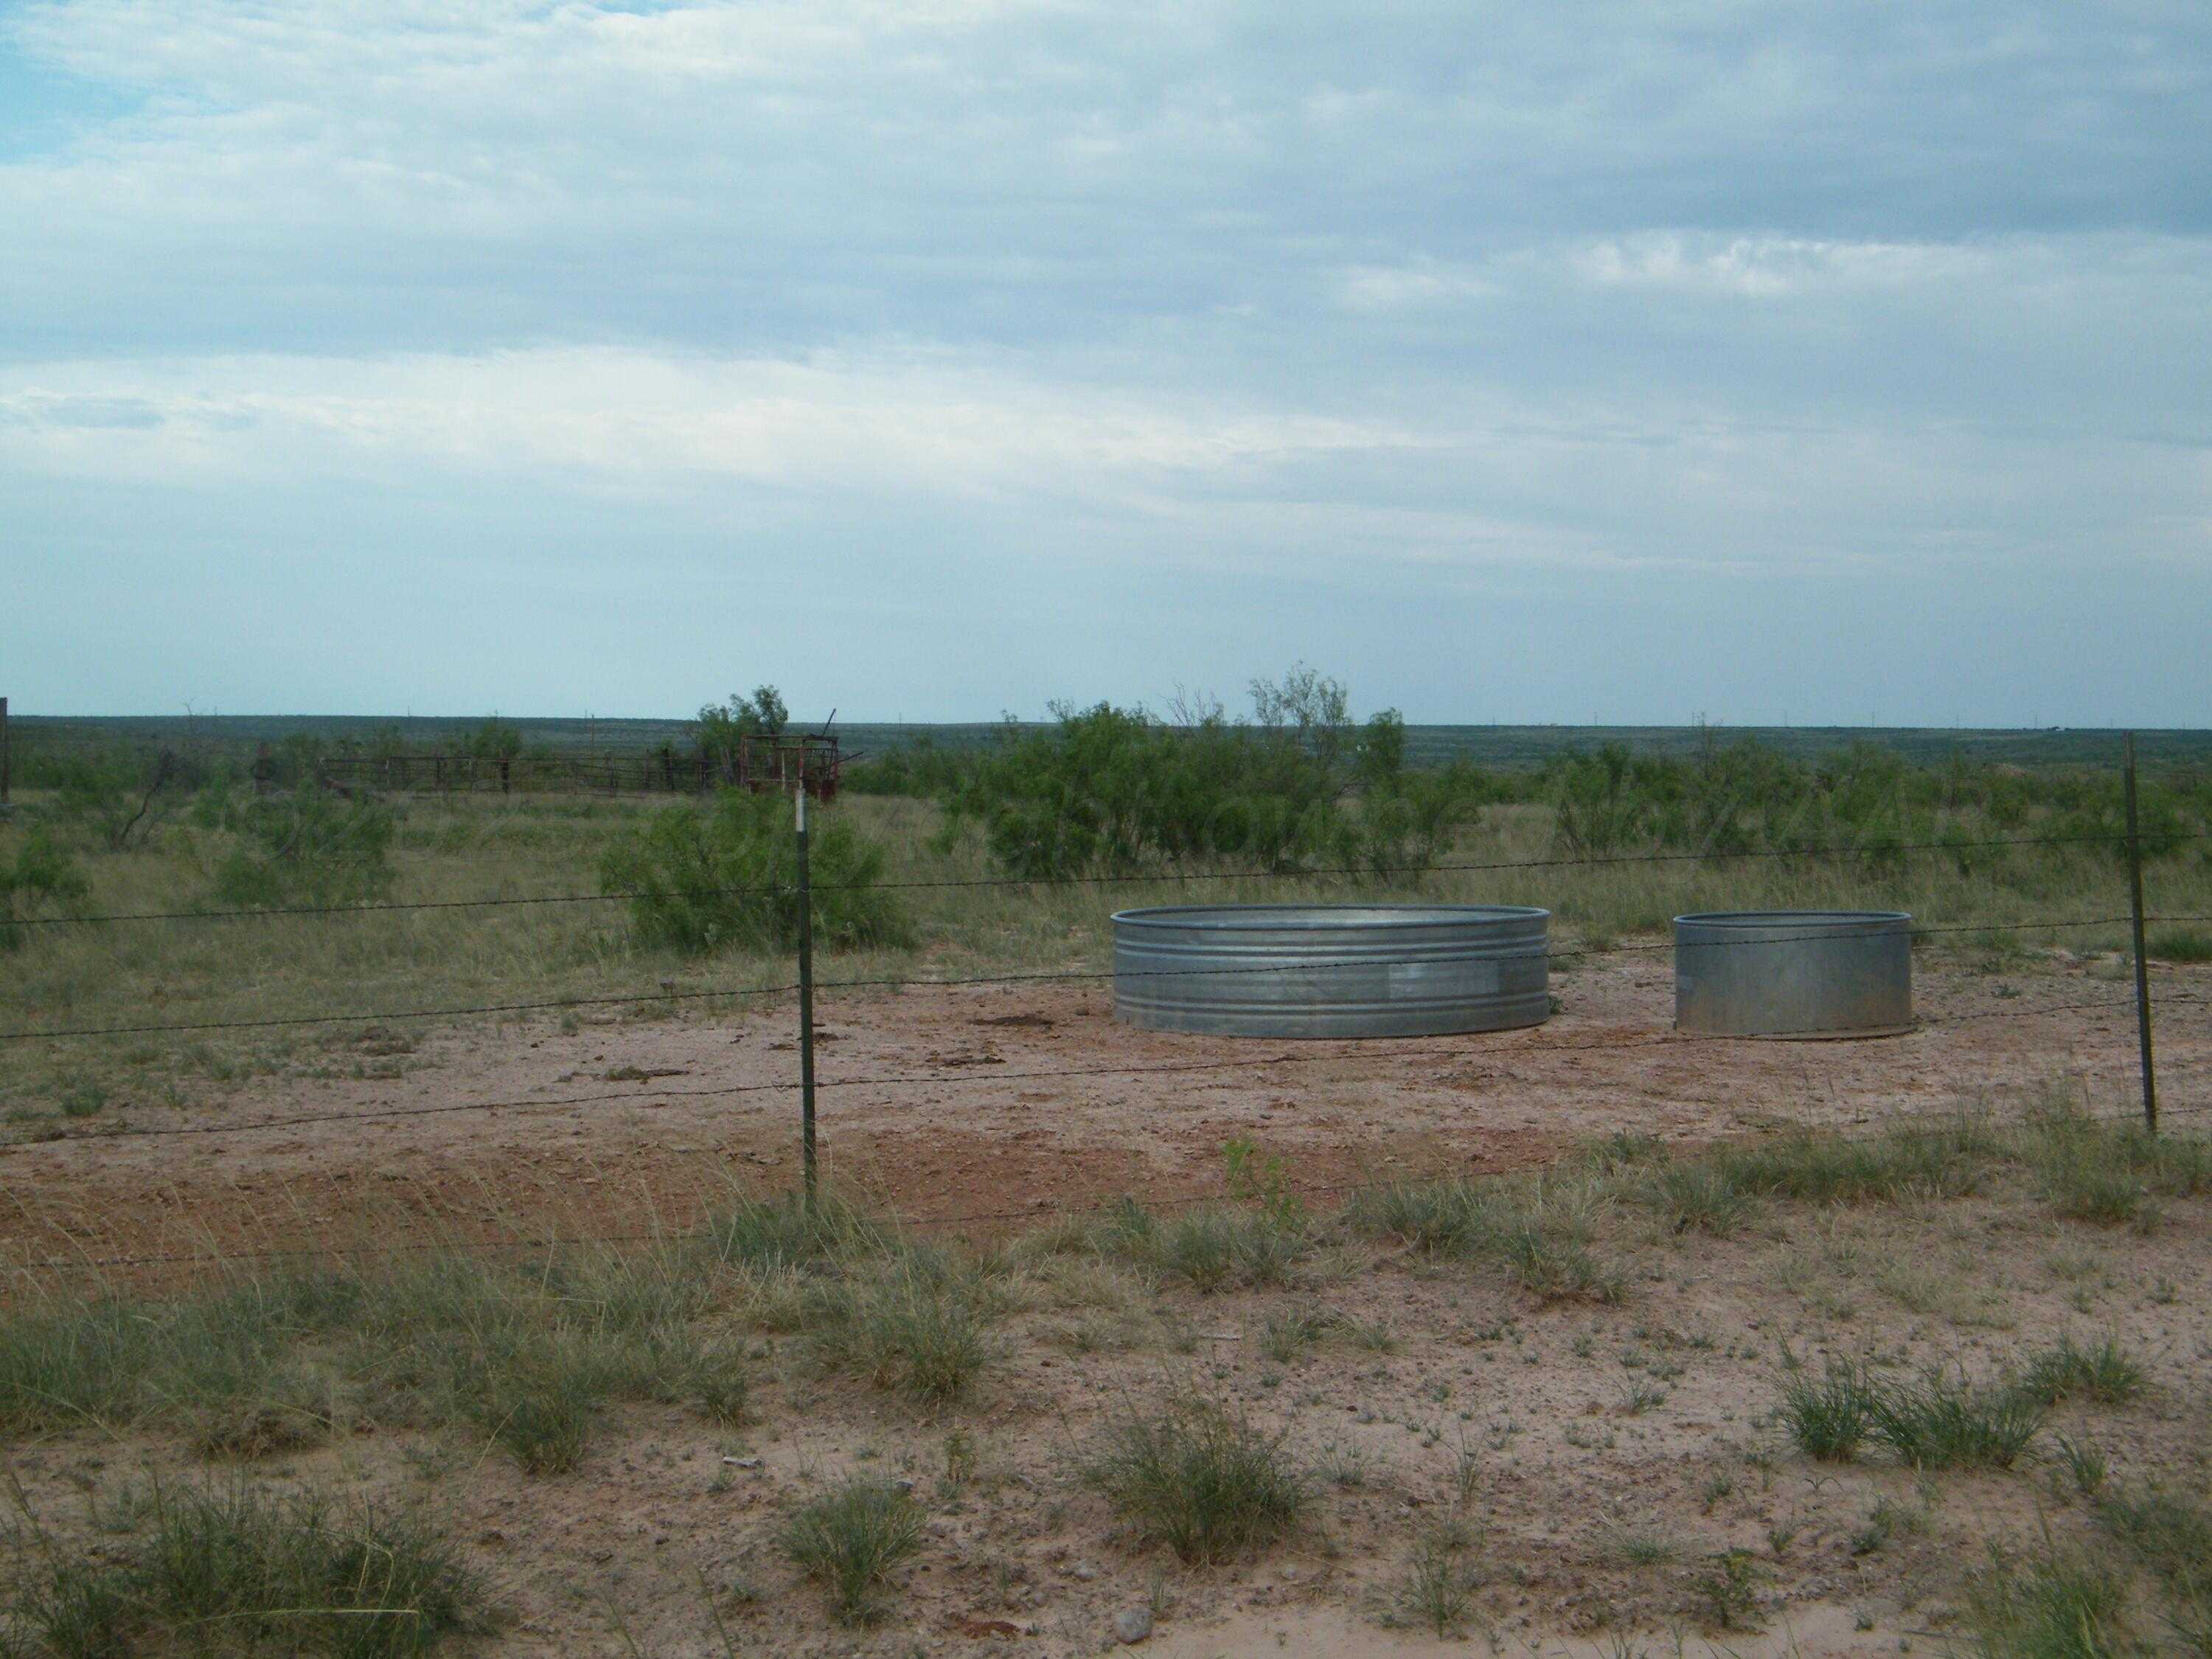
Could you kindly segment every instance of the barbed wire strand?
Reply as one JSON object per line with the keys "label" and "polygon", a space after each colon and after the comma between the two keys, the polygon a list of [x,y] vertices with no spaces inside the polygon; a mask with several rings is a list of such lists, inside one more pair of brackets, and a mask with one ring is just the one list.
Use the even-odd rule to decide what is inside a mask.
{"label": "barbed wire strand", "polygon": [[[270,1132],[331,1123],[356,1123],[481,1112],[530,1113],[602,1105],[641,1106],[672,1101],[730,1098],[799,1091],[805,1085],[795,1079],[694,1089],[658,1089],[548,1098],[515,1098],[306,1115],[244,1123],[118,1127],[0,1146],[0,1155],[16,1155],[112,1139],[217,1136]],[[1115,1076],[1176,1075],[1342,1061],[1372,1051],[1374,1039],[1354,1039],[1358,1048],[1263,1055],[1249,1054],[1222,1060],[1005,1072],[963,1066],[958,1071],[819,1078],[817,1091],[878,1087],[945,1086],[983,1079],[994,1084]],[[1605,1041],[1571,1042],[1527,1037],[1539,1026],[1491,1034],[1500,1041],[1437,1052],[1441,1061],[1491,1054],[1539,1060],[1559,1054],[1710,1042],[1781,1041],[1833,1036],[1819,1030],[1769,1032],[1745,1037],[1674,1030],[1650,1031]],[[1996,1009],[1918,1020],[1914,1033],[1994,1018],[2026,1018],[2080,1012],[2123,1012],[2133,1009],[2131,996],[2012,1009]],[[2187,1005],[2212,1000],[2184,994],[2165,1000]]]}
{"label": "barbed wire strand", "polygon": [[[312,1025],[459,1018],[682,1001],[780,996],[799,990],[795,981],[767,987],[732,987],[411,1010],[94,1027],[27,1028],[0,1032],[0,1042],[300,1027]],[[1371,957],[1252,966],[1150,969],[1122,969],[1053,970],[1040,973],[943,978],[898,976],[815,981],[817,994],[845,989],[927,989],[1161,977],[1189,977],[1314,971],[1346,968],[1411,965],[1436,959]],[[2122,925],[2132,918],[2116,916],[1911,927],[1905,931],[1913,939],[1965,933],[2058,930]],[[1566,960],[1621,951],[1675,950],[1673,940],[1488,955],[1485,961]],[[1803,933],[1698,942],[1693,948],[1705,950],[1776,945],[1834,939],[1833,928]],[[2212,916],[2174,915],[2145,919],[2164,924],[2212,921]]]}
{"label": "barbed wire strand", "polygon": [[[615,1245],[679,1242],[712,1229],[711,1218],[704,1218],[690,1229],[666,1225],[643,1231],[488,1240],[385,1242],[362,1245],[319,1244],[221,1252],[82,1257],[0,1264],[0,1274],[50,1273],[162,1265],[228,1265],[245,1261],[387,1256],[441,1251],[458,1255],[510,1250],[557,1251]],[[1048,1218],[1096,1215],[1133,1202],[1149,1210],[1231,1202],[1231,1194],[1218,1191],[1185,1194],[1120,1194],[1111,1198],[1077,1205],[1049,1200]],[[886,1224],[896,1231],[1040,1219],[1039,1208],[1032,1206],[935,1217],[895,1217]],[[1448,1178],[1439,1170],[1392,1177],[1389,1182],[1370,1179],[1291,1188],[1300,1199],[1378,1190],[1388,1186]],[[1936,1127],[1946,1120],[1956,1121],[1966,1109],[1957,1107],[1887,1114],[1875,1121],[1876,1133],[1893,1133],[1917,1124]],[[2136,1113],[2084,1113],[2078,1115],[2100,1123],[2133,1125]],[[2171,1115],[2194,1115],[2212,1110],[2211,1102],[2162,1108]],[[1817,1125],[1788,1124],[1784,1129],[1817,1133]],[[1514,1171],[1503,1171],[1490,1178],[1509,1178]]]}
{"label": "barbed wire strand", "polygon": [[[846,884],[810,883],[814,893],[1122,884],[1170,884],[1214,881],[1297,881],[1340,877],[1486,872],[1683,862],[1726,862],[1825,857],[1887,857],[1906,853],[1950,853],[1999,848],[2117,844],[2126,842],[2124,833],[2088,836],[1863,844],[1841,843],[1806,848],[1607,855],[1441,864],[1326,866],[1310,869],[1106,873],[1067,876],[972,878]],[[656,895],[635,889],[602,893],[508,896],[471,899],[378,902],[343,904],[113,913],[15,919],[0,925],[22,928],[137,923],[234,921],[310,916],[360,916],[405,912],[627,902]],[[796,896],[793,883],[734,885],[683,889],[686,898]],[[2161,845],[2212,837],[2209,830],[2156,836]]]}

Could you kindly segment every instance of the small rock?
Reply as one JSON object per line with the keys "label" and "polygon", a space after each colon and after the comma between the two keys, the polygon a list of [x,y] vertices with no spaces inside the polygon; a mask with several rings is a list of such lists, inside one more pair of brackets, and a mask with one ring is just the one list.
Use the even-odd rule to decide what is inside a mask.
{"label": "small rock", "polygon": [[1071,1570],[1072,1576],[1079,1580],[1087,1582],[1096,1579],[1099,1575],[1099,1570],[1094,1565],[1086,1562],[1079,1562]]}
{"label": "small rock", "polygon": [[1148,1607],[1139,1606],[1125,1609],[1115,1616],[1113,1624],[1114,1634],[1118,1641],[1126,1644],[1133,1644],[1144,1642],[1152,1634],[1154,1626],[1153,1614]]}
{"label": "small rock", "polygon": [[721,1458],[722,1464],[744,1469],[757,1469],[763,1467],[763,1460],[758,1457],[742,1458],[732,1455],[726,1455]]}

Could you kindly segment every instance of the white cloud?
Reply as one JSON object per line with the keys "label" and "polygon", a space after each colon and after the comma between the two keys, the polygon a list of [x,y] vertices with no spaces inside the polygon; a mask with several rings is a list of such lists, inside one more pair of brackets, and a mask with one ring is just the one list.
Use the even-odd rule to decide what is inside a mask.
{"label": "white cloud", "polygon": [[235,358],[132,363],[70,362],[0,373],[0,455],[19,466],[79,474],[177,478],[314,465],[341,473],[401,464],[493,472],[580,471],[616,480],[697,473],[799,489],[896,488],[948,494],[1084,488],[1122,474],[1218,472],[1324,454],[1431,447],[1437,439],[1386,423],[1252,408],[1183,394],[1172,398],[1052,386],[922,356],[905,361],[687,359],[612,349],[547,349],[481,356],[380,359]]}

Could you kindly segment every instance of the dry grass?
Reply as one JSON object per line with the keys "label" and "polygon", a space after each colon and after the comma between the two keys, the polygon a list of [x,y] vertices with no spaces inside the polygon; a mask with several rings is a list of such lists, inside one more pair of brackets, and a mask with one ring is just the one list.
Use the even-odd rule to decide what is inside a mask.
{"label": "dry grass", "polygon": [[[1816,1248],[1871,1279],[1938,1237],[2029,1234],[2040,1260],[2164,1249],[2160,1237],[2073,1218],[2045,1183],[2053,1147],[2129,1164],[2165,1190],[2168,1226],[2201,1224],[2191,1140],[2147,1152],[2125,1131],[2060,1115],[2048,1104],[2020,1122],[1981,1116],[1855,1148],[1815,1135],[1669,1160],[1648,1146],[1570,1158],[1548,1176],[1381,1187],[1336,1214],[1295,1215],[1228,1199],[1182,1241],[1159,1218],[1133,1210],[977,1249],[922,1247],[846,1200],[736,1202],[707,1224],[644,1249],[551,1249],[525,1262],[448,1255],[232,1281],[179,1299],[112,1293],[25,1304],[0,1317],[0,1431],[15,1444],[138,1439],[233,1471],[239,1489],[274,1504],[294,1463],[340,1470],[368,1454],[500,1471],[526,1504],[619,1489],[650,1436],[728,1445],[732,1424],[769,1445],[827,1413],[836,1466],[800,1466],[752,1527],[772,1557],[822,1582],[839,1617],[876,1619],[939,1581],[901,1564],[975,1576],[932,1542],[931,1521],[971,1516],[978,1540],[1060,1537],[1079,1558],[1157,1546],[1193,1568],[1282,1545],[1373,1560],[1376,1616],[1449,1633],[1492,1621],[1519,1563],[1564,1555],[1617,1581],[1629,1620],[1758,1624],[1771,1583],[1795,1571],[1802,1492],[1860,1559],[1927,1577],[1962,1560],[1958,1514],[1898,1501],[1895,1481],[2033,1480],[2062,1496],[2131,1586],[2113,1630],[2202,1617],[2199,1508],[2125,1483],[2142,1455],[2106,1455],[2164,1418],[2126,1412],[2155,1367],[2136,1334],[2078,1339],[2040,1313],[2009,1357],[1972,1361],[1867,1309],[1842,1343],[1817,1298],[1769,1290],[1776,1263]],[[1530,1433],[1581,1461],[1580,1503],[1612,1519],[1591,1538],[1514,1541],[1510,1514],[1490,1508],[1485,1469],[1510,1475]],[[2039,1652],[2045,1605],[2065,1605],[2076,1536],[1957,1594],[1994,1649]],[[93,1583],[113,1554],[95,1534],[54,1527],[41,1577],[17,1578],[15,1631],[48,1618],[58,1583]],[[1631,1512],[1605,1493],[1608,1468],[1692,1412],[1721,1418],[1705,1451],[1645,1466]],[[1686,1193],[1707,1207],[1743,1194],[1759,1207],[1756,1229],[1679,1225]],[[1062,1422],[1017,1454],[1007,1442],[1058,1376]],[[715,1615],[805,1622],[810,1597],[771,1615],[714,1590]],[[1948,1270],[1981,1296],[2001,1264],[1963,1248]],[[1773,1559],[1699,1541],[1755,1524],[1773,1541]],[[1777,1337],[1827,1352],[1774,1377]],[[1779,1406],[1772,1436],[1734,1409],[1764,1395]],[[1710,1280],[1711,1252],[1741,1255],[1737,1291]],[[1413,1526],[1363,1529],[1368,1494]],[[1820,1463],[1802,1480],[1777,1467],[1784,1443]],[[2057,1274],[2038,1304],[2054,1307],[2077,1280]]]}

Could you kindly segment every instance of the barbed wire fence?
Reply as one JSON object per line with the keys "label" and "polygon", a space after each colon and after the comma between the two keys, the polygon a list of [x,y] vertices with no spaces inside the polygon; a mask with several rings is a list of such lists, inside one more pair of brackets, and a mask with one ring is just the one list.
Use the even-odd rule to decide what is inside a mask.
{"label": "barbed wire fence", "polygon": [[[796,1000],[798,1078],[724,1085],[453,1102],[350,1111],[304,1113],[242,1122],[119,1126],[5,1146],[8,1157],[36,1156],[40,1148],[118,1139],[243,1137],[316,1125],[368,1123],[472,1113],[534,1113],[767,1095],[799,1096],[803,1198],[812,1203],[818,1182],[814,1111],[817,1092],[959,1085],[973,1074],[945,1070],[817,1077],[813,1010],[817,994],[1115,982],[1137,978],[1310,972],[1353,964],[1310,961],[1246,968],[1078,969],[939,978],[902,976],[816,980],[811,933],[814,895],[834,888],[808,881],[804,795],[796,796],[794,881],[696,890],[691,896],[783,897],[795,900],[802,925],[796,977],[787,982],[254,1018],[24,1027],[0,1031],[0,1045],[82,1042],[236,1030],[508,1017],[619,1006]],[[2155,1134],[2160,1120],[2146,927],[2212,922],[2212,915],[2151,913],[2146,909],[2131,743],[2126,763],[2127,829],[2124,834],[1814,845],[1747,851],[1673,852],[1327,869],[1145,872],[853,884],[889,890],[1295,881],[1328,877],[1376,880],[1388,875],[1555,871],[1634,865],[1718,864],[1958,854],[1978,849],[2109,847],[2126,854],[2130,900],[2124,914],[1914,925],[1911,938],[2130,927],[2134,945],[2133,995],[1917,1018],[1917,1030],[2072,1013],[2134,1014],[2137,1029],[2145,1130]],[[7,926],[26,929],[252,922],[303,916],[337,921],[384,914],[612,903],[639,897],[628,890],[240,909],[116,912],[11,920]],[[73,1256],[9,1264],[10,1273],[397,1254],[456,1249],[522,1249],[547,1247],[544,1237],[497,1240],[389,1240],[365,1245],[321,1243],[254,1250]],[[1302,1045],[1300,1051],[1161,1063],[1057,1067],[992,1073],[993,1083],[1179,1076],[1338,1061],[1373,1048],[1369,1041]],[[1528,1057],[1741,1040],[1667,1030],[1574,1042],[1517,1031],[1450,1039],[1454,1056],[1506,1051]],[[1533,951],[1550,963],[1622,951],[1672,951],[1670,939]],[[904,1225],[969,1226],[1036,1218],[1032,1209],[908,1218]],[[605,1245],[650,1243],[666,1235],[654,1231],[576,1236],[561,1243]],[[1750,939],[1699,948],[1765,948],[1821,936],[1813,933]],[[1143,1201],[1163,1208],[1208,1201],[1218,1194],[1150,1194]],[[1364,1182],[1301,1187],[1310,1198],[1353,1191]],[[2203,1006],[2212,997],[2168,992],[2164,1005]],[[1092,1214],[1110,1205],[1060,1205],[1060,1214]],[[2212,1111],[2212,1102],[2191,1102],[2167,1111]],[[1391,958],[1363,955],[1356,966],[1391,966]],[[2162,837],[2168,845],[2205,839],[2202,833]]]}

